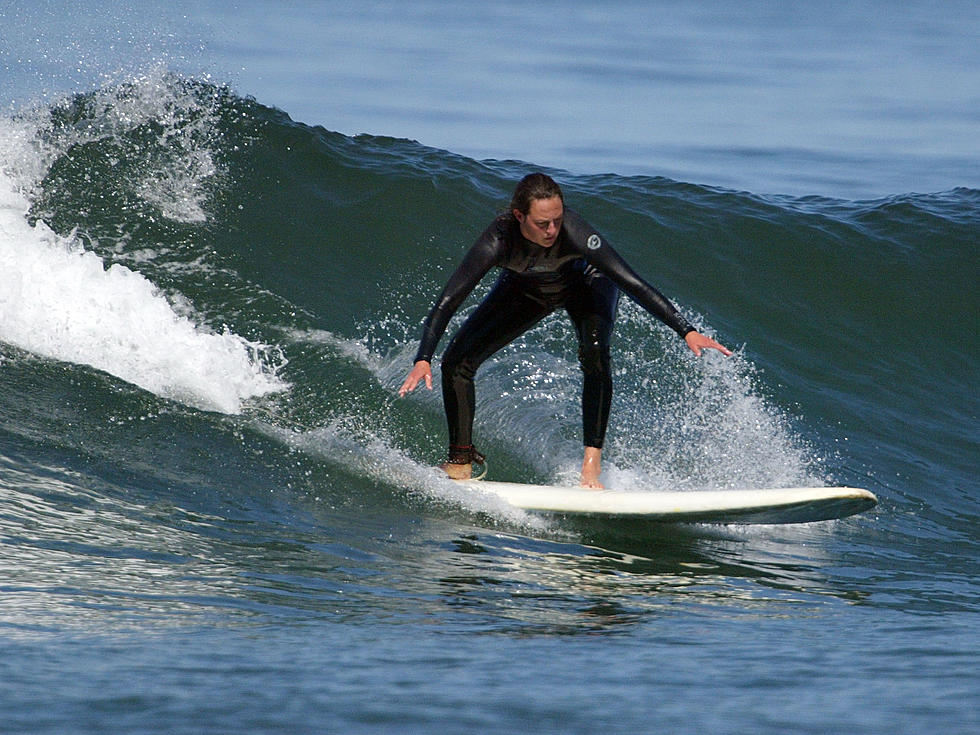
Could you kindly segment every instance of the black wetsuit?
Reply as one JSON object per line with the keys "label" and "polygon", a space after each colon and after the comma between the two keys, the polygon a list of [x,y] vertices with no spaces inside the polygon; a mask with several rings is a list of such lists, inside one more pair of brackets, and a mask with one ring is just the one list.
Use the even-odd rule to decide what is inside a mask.
{"label": "black wetsuit", "polygon": [[448,347],[442,359],[442,386],[451,447],[471,447],[475,400],[473,376],[484,361],[559,307],[564,307],[574,323],[579,341],[579,359],[583,374],[583,437],[585,446],[603,447],[612,393],[610,341],[620,289],[682,336],[694,329],[661,293],[640,278],[593,227],[566,207],[559,237],[551,247],[543,247],[524,239],[517,220],[507,213],[498,217],[475,242],[428,314],[416,360],[430,361],[452,315],[493,265],[504,269],[489,294],[465,322]]}

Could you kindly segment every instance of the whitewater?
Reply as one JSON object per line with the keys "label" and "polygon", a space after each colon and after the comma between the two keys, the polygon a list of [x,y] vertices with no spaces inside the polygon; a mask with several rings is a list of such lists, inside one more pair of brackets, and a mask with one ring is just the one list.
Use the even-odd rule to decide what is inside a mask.
{"label": "whitewater", "polygon": [[[977,292],[980,202],[975,160],[973,4],[950,3],[941,15],[928,3],[733,7],[671,3],[496,5],[295,3],[272,12],[264,2],[86,7],[53,1],[0,8],[0,681],[4,733],[544,732],[972,733],[977,730],[978,499]],[[555,176],[569,201],[696,325],[736,351],[696,360],[670,330],[623,298],[613,344],[615,391],[603,479],[633,492],[824,484],[866,487],[881,500],[873,511],[840,521],[785,527],[584,524],[527,513],[440,476],[447,438],[439,391],[396,396],[414,355],[423,316],[470,244],[508,200],[515,181],[534,168]],[[573,482],[581,459],[579,372],[571,323],[556,313],[486,363],[478,376],[477,438],[493,480]],[[487,279],[450,324],[451,334],[490,287]],[[526,122],[556,89],[563,103]]]}

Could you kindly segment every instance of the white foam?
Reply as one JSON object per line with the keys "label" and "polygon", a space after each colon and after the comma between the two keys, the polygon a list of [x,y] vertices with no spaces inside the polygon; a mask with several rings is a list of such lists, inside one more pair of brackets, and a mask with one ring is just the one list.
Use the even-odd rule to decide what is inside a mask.
{"label": "white foam", "polygon": [[449,479],[438,469],[418,463],[404,453],[372,433],[356,430],[339,418],[324,426],[296,431],[279,428],[263,422],[257,422],[257,427],[267,434],[298,450],[334,462],[340,462],[345,469],[380,482],[402,488],[410,494],[472,513],[482,513],[523,528],[545,531],[553,527],[549,521],[512,506],[495,494],[476,490],[469,486],[463,486]]}
{"label": "white foam", "polygon": [[285,388],[263,355],[264,348],[227,331],[219,334],[209,330],[176,313],[169,302],[148,279],[121,265],[106,268],[100,257],[85,251],[74,238],[61,238],[42,222],[31,225],[26,219],[29,203],[10,176],[0,172],[0,340],[45,357],[89,365],[162,396],[199,408],[237,414],[245,400]]}
{"label": "white foam", "polygon": [[101,258],[85,249],[75,236],[61,237],[42,222],[28,223],[29,193],[35,190],[54,162],[74,145],[106,137],[122,140],[125,132],[153,121],[160,126],[160,148],[170,154],[145,169],[134,189],[168,218],[186,222],[205,221],[206,181],[216,173],[210,149],[214,111],[160,66],[126,84],[97,89],[89,103],[90,115],[82,124],[53,128],[51,110],[43,108],[0,119],[0,340],[45,357],[89,365],[166,398],[208,410],[239,413],[243,402],[287,387],[277,376],[270,349],[225,330],[220,334],[194,321],[193,310],[182,307],[179,312],[146,277],[118,263],[107,268]]}
{"label": "white foam", "polygon": [[[123,83],[109,84],[90,93],[84,104],[85,114],[72,125],[54,123],[52,114],[72,109],[74,98],[68,97],[52,106],[22,110],[14,119],[3,119],[0,134],[4,147],[0,161],[5,172],[15,178],[20,186],[30,189],[42,179],[53,162],[73,147],[109,138],[125,151],[124,156],[139,163],[130,185],[134,193],[158,210],[163,217],[183,223],[201,223],[207,221],[211,182],[219,172],[214,153],[219,127],[216,111],[221,90],[217,88],[196,87],[167,71],[164,65],[157,65]],[[131,140],[128,135],[134,131],[156,130],[153,143]]]}

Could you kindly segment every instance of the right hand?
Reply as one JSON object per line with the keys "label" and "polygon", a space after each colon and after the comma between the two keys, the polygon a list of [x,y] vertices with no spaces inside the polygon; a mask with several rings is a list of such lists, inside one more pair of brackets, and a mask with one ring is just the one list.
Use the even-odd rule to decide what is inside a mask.
{"label": "right hand", "polygon": [[416,389],[419,383],[424,381],[428,390],[432,390],[432,380],[431,363],[420,359],[413,367],[399,390],[399,396],[403,396]]}

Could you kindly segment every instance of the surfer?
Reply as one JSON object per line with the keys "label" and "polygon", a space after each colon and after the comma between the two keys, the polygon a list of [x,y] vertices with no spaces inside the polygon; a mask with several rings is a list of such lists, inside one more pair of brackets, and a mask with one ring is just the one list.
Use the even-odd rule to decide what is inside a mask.
{"label": "surfer", "polygon": [[442,389],[450,442],[447,461],[440,467],[453,479],[470,479],[473,463],[483,459],[473,446],[472,433],[475,408],[474,378],[480,364],[561,306],[574,323],[579,345],[578,357],[583,376],[582,402],[584,454],[581,472],[581,486],[600,489],[601,455],[608,422],[612,393],[610,340],[621,290],[675,331],[699,357],[704,349],[715,349],[729,356],[732,352],[714,340],[697,332],[662,294],[638,276],[597,231],[576,213],[565,208],[562,190],[550,176],[533,172],[518,182],[508,211],[495,219],[472,246],[434,304],[425,321],[415,363],[398,392],[402,397],[423,382],[432,390],[431,360],[451,317],[492,266],[503,269],[491,291],[454,336],[442,359]]}

